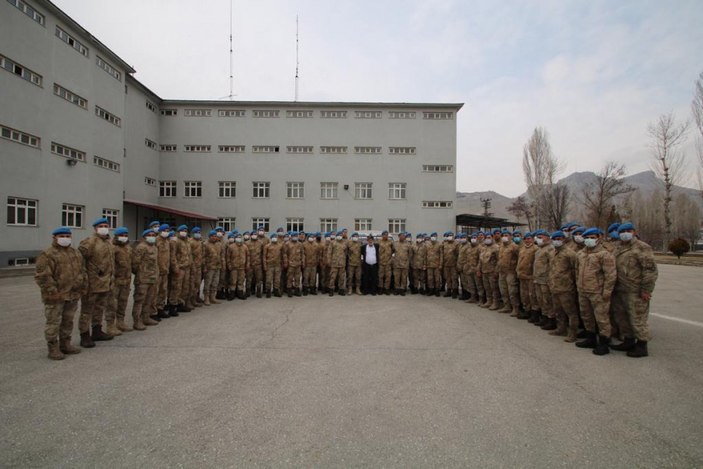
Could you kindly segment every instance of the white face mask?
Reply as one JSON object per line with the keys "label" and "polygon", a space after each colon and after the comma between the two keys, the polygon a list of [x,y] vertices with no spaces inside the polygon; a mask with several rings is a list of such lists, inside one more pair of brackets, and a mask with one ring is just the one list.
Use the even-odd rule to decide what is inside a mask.
{"label": "white face mask", "polygon": [[574,239],[575,242],[579,244],[583,244],[584,240],[583,236],[579,235],[574,235],[573,239]]}
{"label": "white face mask", "polygon": [[118,236],[117,239],[117,241],[121,243],[126,244],[129,240],[128,236]]}
{"label": "white face mask", "polygon": [[263,230],[259,230],[258,233],[258,235],[263,237],[263,236],[265,232]]}
{"label": "white face mask", "polygon": [[559,240],[553,240],[552,243],[556,249],[563,246],[563,241]]}
{"label": "white face mask", "polygon": [[169,235],[170,234],[166,231],[164,231],[160,233],[160,236],[164,238],[167,238]]}
{"label": "white face mask", "polygon": [[273,243],[277,243],[278,239],[277,237],[273,237],[272,239],[271,237],[271,242]]}
{"label": "white face mask", "polygon": [[535,237],[535,242],[538,246],[542,246],[544,243],[544,242],[543,238],[539,237],[537,237],[536,239]]}
{"label": "white face mask", "polygon": [[177,241],[177,237],[173,236],[172,236],[168,239],[171,241]]}
{"label": "white face mask", "polygon": [[485,245],[492,245],[493,241],[494,240],[490,237],[489,237],[485,239],[484,242]]}
{"label": "white face mask", "polygon": [[251,236],[251,240],[257,240],[257,238],[258,238],[256,234],[255,234]]}
{"label": "white face mask", "polygon": [[221,238],[225,235],[224,234],[223,232],[219,232],[219,230],[216,234],[217,237]]}
{"label": "white face mask", "polygon": [[194,233],[193,236],[194,239],[200,240],[201,238],[202,237],[200,233]]}
{"label": "white face mask", "polygon": [[353,236],[352,239],[352,241],[357,242],[359,238],[355,236]]}
{"label": "white face mask", "polygon": [[160,226],[154,226],[152,229],[153,231],[158,233],[159,227]]}
{"label": "white face mask", "polygon": [[437,241],[437,237],[431,237],[430,240],[434,242],[435,242]]}
{"label": "white face mask", "polygon": [[502,242],[506,244],[510,241],[510,238],[507,236],[502,236],[501,239]]}
{"label": "white face mask", "polygon": [[186,238],[188,233],[186,232],[188,231],[181,231],[180,230],[179,235],[182,238]]}
{"label": "white face mask", "polygon": [[633,238],[633,233],[625,232],[619,234],[619,238],[621,241],[628,242],[632,240]]}
{"label": "white face mask", "polygon": [[337,236],[336,239],[337,240],[339,241],[343,239],[343,237],[341,236]]}
{"label": "white face mask", "polygon": [[571,238],[571,235],[572,237],[571,231],[564,231],[565,237],[568,238],[566,239]]}
{"label": "white face mask", "polygon": [[145,239],[147,243],[152,244],[154,244],[156,241],[156,237],[152,236],[147,236]]}
{"label": "white face mask", "polygon": [[236,239],[235,237],[235,242],[239,243],[243,243],[243,239],[241,237],[237,237]]}
{"label": "white face mask", "polygon": [[283,241],[286,242],[288,242],[290,239],[291,238],[285,237],[284,237]]}
{"label": "white face mask", "polygon": [[585,246],[589,248],[592,248],[596,246],[598,240],[597,239],[589,238],[585,238],[584,241]]}
{"label": "white face mask", "polygon": [[452,241],[454,239],[453,236],[449,236],[445,239],[447,239],[447,241]]}
{"label": "white face mask", "polygon": [[248,235],[244,235],[244,240],[249,240],[250,238],[250,236]]}
{"label": "white face mask", "polygon": [[96,229],[96,231],[98,235],[103,236],[107,236],[109,233],[109,228],[105,227],[101,227]]}
{"label": "white face mask", "polygon": [[233,238],[229,238],[228,237],[227,242],[230,244],[235,242],[235,239]]}
{"label": "white face mask", "polygon": [[478,242],[477,238],[472,238],[471,240],[471,244],[474,245],[476,245]]}
{"label": "white face mask", "polygon": [[61,238],[57,238],[57,243],[58,245],[63,247],[67,247],[71,246],[72,242],[72,238],[70,237],[59,237]]}

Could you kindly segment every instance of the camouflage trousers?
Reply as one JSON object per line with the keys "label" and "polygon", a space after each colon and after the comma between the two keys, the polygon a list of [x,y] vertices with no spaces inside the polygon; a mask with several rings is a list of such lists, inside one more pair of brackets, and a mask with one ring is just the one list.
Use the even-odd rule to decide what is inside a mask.
{"label": "camouflage trousers", "polygon": [[441,277],[441,273],[439,268],[427,267],[426,272],[427,278],[426,276],[427,289],[431,290],[440,289],[442,281]]}
{"label": "camouflage trousers", "polygon": [[485,291],[483,287],[483,283],[481,279],[477,277],[476,272],[469,274],[469,285],[475,285],[476,299],[480,299],[485,297]]}
{"label": "camouflage trousers", "polygon": [[406,290],[408,285],[408,268],[393,268],[394,284],[394,288],[400,290]]}
{"label": "camouflage trousers", "polygon": [[498,304],[500,300],[499,282],[498,273],[496,272],[485,272],[487,273],[482,273],[481,277],[485,294],[485,302],[491,304]]}
{"label": "camouflage trousers", "polygon": [[448,291],[452,291],[458,289],[458,282],[457,275],[456,266],[445,266],[443,269],[443,275],[446,283],[446,287]]}
{"label": "camouflage trousers", "polygon": [[125,314],[130,292],[130,285],[129,283],[125,285],[114,285],[113,290],[105,316],[106,322],[109,324],[115,321],[115,319],[120,320],[124,320]]}
{"label": "camouflage trousers", "polygon": [[647,341],[651,340],[648,321],[650,302],[642,299],[639,293],[621,292],[614,292],[613,294],[611,307],[614,319],[618,327],[620,332],[624,337],[635,338],[641,341]]}
{"label": "camouflage trousers", "polygon": [[298,266],[293,266],[289,265],[288,267],[287,288],[290,289],[290,288],[299,289],[301,285],[302,273],[301,266],[297,265]]}
{"label": "camouflage trousers", "polygon": [[229,271],[229,283],[228,288],[231,290],[237,290],[243,293],[245,290],[245,278],[247,273],[244,268],[235,268],[230,270]]}
{"label": "camouflage trousers", "polygon": [[205,277],[203,293],[206,296],[210,295],[214,295],[217,291],[219,285],[220,279],[220,269],[213,269],[209,270],[205,273]]}
{"label": "camouflage trousers", "polygon": [[318,270],[319,270],[319,284],[321,288],[326,288],[329,282],[329,270],[330,272],[329,266],[320,266]]}
{"label": "camouflage trousers", "polygon": [[475,281],[475,276],[470,274],[468,270],[464,269],[459,274],[461,282],[461,286],[462,292],[468,292],[471,296],[471,297],[475,299],[477,295],[477,291]]}
{"label": "camouflage trousers", "polygon": [[536,298],[540,308],[542,314],[549,318],[555,318],[553,307],[552,295],[548,285],[544,284],[539,284],[535,283],[535,290]]}
{"label": "camouflage trousers", "polygon": [[265,287],[268,292],[272,291],[272,289],[275,291],[280,291],[281,277],[281,267],[277,265],[267,267],[265,273]]}
{"label": "camouflage trousers", "polygon": [[582,319],[586,330],[590,332],[595,332],[597,324],[599,334],[607,337],[611,337],[611,326],[609,313],[610,305],[610,301],[605,301],[601,293],[579,293],[579,305]]}
{"label": "camouflage trousers", "polygon": [[202,266],[198,265],[195,265],[191,267],[190,278],[189,303],[194,304],[199,302],[200,298],[200,290],[203,279],[202,270]]}
{"label": "camouflage trousers", "polygon": [[77,310],[78,300],[71,301],[62,301],[54,303],[45,303],[45,309],[46,324],[45,327],[45,337],[47,342],[56,340],[57,338],[64,339],[70,338],[73,330],[73,322],[75,314]]}
{"label": "camouflage trousers", "polygon": [[252,265],[246,272],[246,288],[250,290],[254,289],[256,287],[263,286],[264,280],[264,276],[263,269],[261,265]]}
{"label": "camouflage trousers", "polygon": [[426,272],[420,268],[413,268],[413,285],[416,290],[424,289],[426,282],[425,278],[426,276]]}
{"label": "camouflage trousers", "polygon": [[317,266],[309,266],[304,268],[303,277],[303,286],[306,288],[316,288],[317,284]]}
{"label": "camouflage trousers", "polygon": [[160,271],[159,275],[157,287],[157,293],[154,297],[154,307],[158,310],[163,309],[167,302],[168,297],[169,275],[169,271],[161,272]]}
{"label": "camouflage trousers", "polygon": [[142,313],[146,313],[147,315],[151,316],[156,314],[156,310],[153,306],[155,297],[157,292],[157,284],[139,284],[135,283],[134,288],[133,301],[132,316],[136,324],[137,318],[142,317]]}
{"label": "camouflage trousers", "polygon": [[532,279],[519,279],[519,290],[522,306],[525,311],[540,311],[540,306],[536,296],[536,290],[534,282]]}
{"label": "camouflage trousers", "polygon": [[329,289],[334,290],[336,285],[340,290],[345,290],[346,278],[346,271],[344,267],[332,267],[330,271],[329,284]]}
{"label": "camouflage trousers", "polygon": [[82,333],[89,332],[91,326],[102,325],[103,321],[103,317],[107,308],[109,302],[112,295],[112,291],[105,291],[107,292],[89,293],[81,298],[81,309],[79,321],[79,331]]}
{"label": "camouflage trousers", "polygon": [[386,290],[390,289],[391,285],[391,278],[392,270],[390,264],[384,264],[386,265],[379,264],[378,277],[378,288],[386,289]]}
{"label": "camouflage trousers", "polygon": [[515,272],[499,272],[499,288],[504,304],[513,308],[518,308],[520,303],[517,276]]}
{"label": "camouflage trousers", "polygon": [[555,316],[559,325],[564,324],[575,331],[578,327],[579,323],[579,311],[577,299],[577,293],[575,292],[568,292],[552,293],[553,306]]}
{"label": "camouflage trousers", "polygon": [[188,291],[188,287],[190,283],[190,268],[186,269],[181,269],[177,272],[171,275],[171,281],[169,287],[169,304],[174,305],[185,304]]}
{"label": "camouflage trousers", "polygon": [[361,289],[362,265],[354,266],[349,265],[347,268],[346,279],[347,285],[347,289],[350,293],[353,288]]}

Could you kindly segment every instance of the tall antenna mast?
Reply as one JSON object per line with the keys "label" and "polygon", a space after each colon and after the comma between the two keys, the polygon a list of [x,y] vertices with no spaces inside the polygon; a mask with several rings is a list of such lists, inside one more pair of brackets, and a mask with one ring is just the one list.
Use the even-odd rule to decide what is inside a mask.
{"label": "tall antenna mast", "polygon": [[299,92],[299,28],[298,15],[296,15],[296,61],[295,84],[295,96],[294,101],[298,102]]}
{"label": "tall antenna mast", "polygon": [[230,0],[230,32],[229,36],[230,50],[230,65],[229,88],[229,100],[233,100],[234,92],[233,62],[233,0]]}

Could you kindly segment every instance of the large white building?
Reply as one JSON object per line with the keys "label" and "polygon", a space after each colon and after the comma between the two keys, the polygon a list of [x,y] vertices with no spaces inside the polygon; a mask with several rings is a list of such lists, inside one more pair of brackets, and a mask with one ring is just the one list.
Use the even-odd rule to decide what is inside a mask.
{"label": "large white building", "polygon": [[133,78],[134,69],[48,0],[0,0],[0,199],[8,206],[5,223],[0,224],[0,267],[28,262],[47,245],[52,230],[61,224],[73,227],[77,241],[92,233],[91,220],[105,215],[114,226],[127,225],[134,239],[153,217],[169,223],[199,224],[205,228],[217,225],[244,230],[263,224],[268,229],[326,231],[331,229],[409,231],[454,229],[454,205],[456,190],[456,117],[463,104],[203,101],[162,99]]}

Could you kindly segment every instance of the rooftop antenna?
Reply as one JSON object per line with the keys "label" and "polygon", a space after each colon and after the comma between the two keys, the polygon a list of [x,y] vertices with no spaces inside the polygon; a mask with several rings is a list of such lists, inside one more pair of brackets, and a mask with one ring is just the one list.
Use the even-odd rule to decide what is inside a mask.
{"label": "rooftop antenna", "polygon": [[230,50],[229,49],[230,57],[230,65],[229,88],[229,100],[233,100],[234,94],[234,88],[233,65],[233,0],[230,0],[230,32],[229,36]]}
{"label": "rooftop antenna", "polygon": [[299,28],[299,24],[298,15],[296,15],[296,61],[295,84],[295,94],[294,101],[297,102],[299,95]]}

